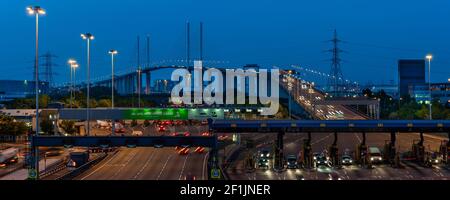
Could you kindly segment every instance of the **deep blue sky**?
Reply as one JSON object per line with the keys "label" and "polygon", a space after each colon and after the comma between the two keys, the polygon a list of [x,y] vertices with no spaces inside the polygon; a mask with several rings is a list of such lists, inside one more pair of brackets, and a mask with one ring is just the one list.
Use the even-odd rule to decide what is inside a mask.
{"label": "deep blue sky", "polygon": [[147,34],[151,35],[152,62],[168,59],[185,59],[185,22],[190,21],[192,25],[192,58],[198,56],[198,22],[203,21],[205,25],[205,60],[230,61],[229,65],[237,66],[248,63],[255,63],[265,66],[298,64],[329,73],[330,64],[327,60],[331,56],[323,51],[329,49],[332,45],[324,41],[331,39],[335,27],[342,40],[347,41],[340,46],[347,52],[342,55],[344,77],[364,83],[371,79],[375,83],[397,79],[397,58],[422,58],[428,51],[435,55],[432,70],[433,81],[445,82],[450,76],[450,1],[390,0],[367,1],[355,0],[282,1],[268,0],[249,1],[237,0],[130,0],[126,1],[112,0],[76,0],[52,1],[5,0],[0,2],[2,9],[0,16],[0,79],[31,79],[34,55],[34,19],[25,13],[25,6],[39,4],[47,10],[47,15],[41,18],[41,53],[50,51],[59,57],[55,60],[60,66],[55,69],[60,75],[55,78],[59,82],[67,81],[69,69],[66,63],[68,58],[76,58],[81,64],[81,68],[78,72],[80,79],[85,76],[85,44],[80,37],[80,33],[92,32],[96,37],[92,47],[92,72],[94,77],[110,74],[110,58],[106,52],[111,48],[119,49],[120,54],[117,58],[117,71],[131,70],[136,64],[136,38],[139,33],[143,39]]}

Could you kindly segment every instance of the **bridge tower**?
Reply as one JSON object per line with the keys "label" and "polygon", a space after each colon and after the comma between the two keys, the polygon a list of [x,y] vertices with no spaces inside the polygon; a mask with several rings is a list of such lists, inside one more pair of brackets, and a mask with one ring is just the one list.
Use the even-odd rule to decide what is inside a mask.
{"label": "bridge tower", "polygon": [[338,40],[337,32],[338,31],[334,30],[334,36],[332,40],[329,41],[333,43],[333,48],[327,51],[332,52],[332,57],[331,62],[332,60],[330,76],[328,80],[328,91],[334,96],[341,96],[344,91],[344,79],[341,68],[341,64],[340,53],[343,52],[338,46],[340,42],[342,42],[339,38]]}

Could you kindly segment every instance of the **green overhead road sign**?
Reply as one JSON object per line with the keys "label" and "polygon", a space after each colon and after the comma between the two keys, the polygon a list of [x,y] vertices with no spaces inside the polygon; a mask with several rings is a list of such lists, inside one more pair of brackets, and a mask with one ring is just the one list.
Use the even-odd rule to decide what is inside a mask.
{"label": "green overhead road sign", "polygon": [[125,110],[123,114],[123,118],[125,119],[140,120],[187,120],[188,118],[188,113],[187,109],[178,109],[166,108],[168,109],[162,108],[158,108],[156,109],[135,109]]}

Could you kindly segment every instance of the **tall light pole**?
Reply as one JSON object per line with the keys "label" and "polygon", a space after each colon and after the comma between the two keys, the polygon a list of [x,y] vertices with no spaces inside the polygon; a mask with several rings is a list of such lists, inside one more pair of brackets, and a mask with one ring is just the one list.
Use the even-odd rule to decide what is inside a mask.
{"label": "tall light pole", "polygon": [[[111,92],[111,106],[113,110],[114,108],[114,92],[115,88],[114,81],[114,56],[119,53],[118,52],[117,50],[111,50],[108,52],[111,56],[111,67],[112,73]],[[116,134],[115,133],[115,119],[113,119],[112,122],[112,135]]]}
{"label": "tall light pole", "polygon": [[114,81],[114,60],[115,62],[114,57],[117,53],[118,55],[118,51],[116,50],[111,50],[108,52],[111,56],[111,63],[112,77],[112,81],[111,85],[112,91],[111,95],[112,97],[112,108],[114,108],[114,88],[115,90]]}
{"label": "tall light pole", "polygon": [[[39,15],[43,15],[46,14],[45,10],[39,6],[30,6],[26,8],[29,15],[34,15],[35,17],[36,22],[35,27],[35,90],[36,112],[36,118],[35,122],[36,130],[35,135],[36,137],[39,133],[39,80],[39,73],[38,69],[39,65],[39,60],[38,62],[39,54]],[[35,176],[37,180],[39,177],[39,156],[38,148],[32,149],[33,153],[34,151],[34,169],[36,174]]]}
{"label": "tall light pole", "polygon": [[75,74],[75,69],[79,66],[76,60],[72,59],[70,59],[69,58],[68,63],[70,66],[70,108],[74,107],[73,106],[73,102],[74,84],[73,82]]}
{"label": "tall light pole", "polygon": [[81,34],[82,39],[87,41],[87,104],[86,102],[87,106],[87,135],[90,136],[90,43],[94,38],[94,36],[90,33],[84,33],[86,34]]}
{"label": "tall light pole", "polygon": [[429,119],[432,120],[432,104],[431,87],[431,61],[433,57],[431,54],[427,54],[429,55],[426,55],[426,59],[428,60],[428,78],[429,94]]}

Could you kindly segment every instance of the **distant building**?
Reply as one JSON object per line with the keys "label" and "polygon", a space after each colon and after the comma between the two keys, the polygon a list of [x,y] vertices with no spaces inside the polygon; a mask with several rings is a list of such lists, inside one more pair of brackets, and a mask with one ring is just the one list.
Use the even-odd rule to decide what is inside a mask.
{"label": "distant building", "polygon": [[[431,86],[431,93],[432,99],[438,99],[440,103],[444,104],[449,103],[450,103],[450,83],[432,83]],[[409,93],[413,99],[414,98],[419,103],[424,103],[429,104],[429,88],[428,84],[417,84],[415,85],[410,85],[409,88]]]}
{"label": "distant building", "polygon": [[398,64],[399,78],[399,82],[398,86],[399,94],[400,96],[409,95],[409,87],[412,85],[418,85],[425,84],[425,60],[399,60]]}
{"label": "distant building", "polygon": [[[10,101],[11,100],[19,98],[24,98],[28,96],[35,95],[35,82],[33,81],[21,80],[0,80],[0,102]],[[49,87],[48,82],[40,82],[40,93],[47,93],[49,89]]]}
{"label": "distant building", "polygon": [[384,84],[380,84],[382,85],[373,85],[367,86],[365,87],[370,89],[370,91],[375,92],[373,93],[379,92],[383,90],[386,94],[392,97],[397,98],[398,96],[398,85]]}
{"label": "distant building", "polygon": [[155,82],[153,92],[160,93],[169,93],[171,92],[173,87],[175,86],[175,82],[174,82],[170,80],[155,80]]}

